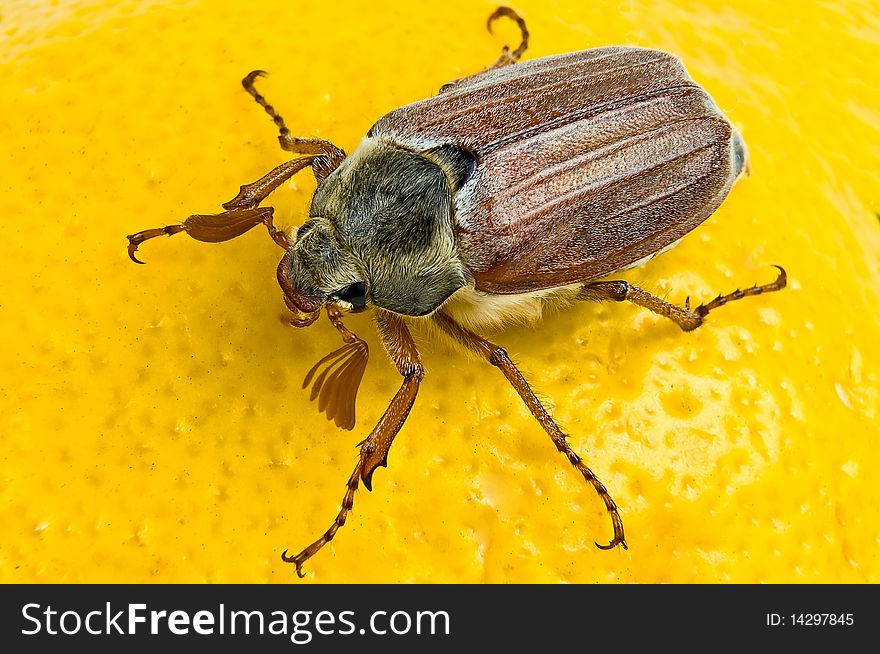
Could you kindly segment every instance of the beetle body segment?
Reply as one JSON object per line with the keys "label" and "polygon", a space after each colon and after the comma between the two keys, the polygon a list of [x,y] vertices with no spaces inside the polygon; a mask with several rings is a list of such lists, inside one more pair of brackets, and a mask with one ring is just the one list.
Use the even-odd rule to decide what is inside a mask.
{"label": "beetle body segment", "polygon": [[746,151],[742,139],[708,94],[691,79],[679,60],[666,52],[632,47],[606,47],[539,59],[489,70],[446,86],[440,95],[393,110],[376,123],[354,153],[318,185],[307,221],[292,249],[292,280],[304,295],[340,300],[339,290],[360,282],[366,287],[367,303],[411,317],[430,314],[459,289],[470,287],[472,303],[486,294],[530,295],[513,308],[522,315],[538,313],[545,291],[587,282],[633,266],[669,248],[716,210],[746,166]]}
{"label": "beetle body segment", "polygon": [[[460,258],[452,223],[452,207],[455,180],[426,153],[414,153],[378,139],[367,138],[317,189],[312,201],[309,220],[300,229],[293,249],[293,277],[295,285],[306,295],[332,296],[335,290],[362,281],[373,305],[405,315],[418,316],[430,313],[455,291],[468,283],[465,268]],[[470,167],[471,159],[466,155],[461,165]]]}
{"label": "beetle body segment", "polygon": [[553,56],[490,70],[448,85],[442,94],[392,111],[377,122],[368,134],[417,152],[445,145],[459,146],[475,155],[475,170],[455,195],[453,220],[460,251],[477,292],[516,294],[589,281],[628,267],[678,241],[715,211],[745,167],[745,145],[709,95],[691,79],[678,58],[664,52],[634,47],[606,47]]}

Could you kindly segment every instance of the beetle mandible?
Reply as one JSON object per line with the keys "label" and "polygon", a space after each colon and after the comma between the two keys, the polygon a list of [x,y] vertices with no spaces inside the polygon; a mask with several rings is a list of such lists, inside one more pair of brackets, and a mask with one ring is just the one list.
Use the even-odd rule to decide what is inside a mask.
{"label": "beetle mandible", "polygon": [[[327,417],[344,430],[354,427],[356,394],[369,358],[366,344],[342,324],[344,313],[374,309],[382,341],[404,380],[385,412],[363,442],[335,521],[320,538],[294,556],[281,554],[303,577],[302,564],[332,540],[350,512],[360,482],[371,491],[374,470],[387,464],[388,450],[414,404],[424,370],[407,323],[420,316],[500,370],[557,447],[598,494],[610,515],[614,536],[602,549],[627,548],[620,511],[608,491],[575,451],[504,350],[477,334],[476,329],[514,317],[539,315],[542,304],[551,299],[631,302],[671,319],[685,332],[698,328],[710,311],[735,299],[784,289],[787,275],[780,266],[776,281],[723,295],[694,309],[673,305],[626,282],[603,278],[637,265],[671,247],[715,211],[747,168],[747,152],[741,136],[704,90],[692,80],[677,57],[661,51],[632,47],[604,47],[519,62],[530,38],[524,20],[510,8],[500,7],[488,17],[487,28],[503,16],[517,22],[522,42],[512,52],[506,45],[497,61],[480,73],[445,84],[437,96],[399,108],[378,120],[351,155],[326,140],[293,137],[282,118],[254,87],[263,71],[251,71],[241,83],[278,126],[280,147],[299,156],[246,186],[215,215],[192,215],[182,223],[128,235],[128,253],[135,262],[138,245],[150,238],[183,232],[202,242],[229,241],[261,223],[285,253],[276,272],[294,327],[311,326],[324,310],[345,343],[310,369],[304,383]],[[304,168],[310,168],[318,182],[307,221],[287,234],[273,226],[273,208],[258,206],[271,192]]]}

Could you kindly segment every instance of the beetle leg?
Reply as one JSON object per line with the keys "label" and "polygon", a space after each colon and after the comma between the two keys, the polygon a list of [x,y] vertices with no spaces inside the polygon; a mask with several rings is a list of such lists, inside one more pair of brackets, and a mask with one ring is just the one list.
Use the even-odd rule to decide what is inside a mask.
{"label": "beetle leg", "polygon": [[496,9],[489,17],[487,21],[487,28],[490,34],[493,34],[492,25],[494,21],[501,17],[506,17],[515,21],[520,29],[521,35],[521,41],[515,50],[511,51],[507,44],[503,47],[502,52],[498,59],[487,70],[496,69],[517,62],[528,47],[529,32],[528,32],[525,21],[511,8],[502,6]]}
{"label": "beetle leg", "polygon": [[326,140],[313,138],[300,138],[292,136],[283,119],[256,89],[254,83],[257,78],[266,75],[266,71],[256,70],[248,74],[242,81],[242,86],[267,113],[279,129],[279,141],[281,148],[287,151],[299,154],[316,155],[311,162],[314,174],[319,183],[338,167],[346,156],[344,151]]}
{"label": "beetle leg", "polygon": [[528,383],[511,360],[504,349],[486,340],[463,327],[442,311],[437,311],[433,316],[435,323],[448,335],[501,370],[531,412],[551,438],[556,447],[582,475],[587,482],[592,485],[603,502],[612,520],[614,537],[607,545],[595,544],[601,549],[611,549],[620,544],[627,549],[622,521],[617,506],[604,485],[584,463],[580,456],[571,447],[567,441],[567,436],[558,426],[532,390]]}
{"label": "beetle leg", "polygon": [[223,208],[228,210],[239,209],[249,209],[255,207],[283,183],[289,179],[295,174],[306,167],[313,164],[315,157],[309,156],[291,160],[278,166],[255,182],[241,186],[238,194],[231,200],[223,204]]}
{"label": "beetle leg", "polygon": [[159,236],[166,235],[170,236],[183,231],[196,240],[213,243],[227,241],[239,236],[261,223],[266,225],[270,235],[276,243],[285,248],[289,246],[287,236],[274,226],[272,218],[274,209],[270,207],[249,209],[237,209],[213,215],[194,215],[189,217],[182,223],[164,227],[144,230],[128,236],[128,254],[135,263],[144,264],[136,256],[137,247],[146,240]]}
{"label": "beetle leg", "polygon": [[[521,34],[521,42],[512,52],[507,44],[503,46],[501,54],[493,64],[483,69],[482,73],[506,66],[517,62],[528,47],[529,33],[524,20],[511,8],[502,6],[497,9],[488,17],[486,26],[490,34],[494,33],[491,25],[499,18],[506,17],[515,21],[519,27]],[[476,75],[469,75],[452,81],[442,86],[438,92],[444,93],[454,89]]]}
{"label": "beetle leg", "polygon": [[712,310],[735,300],[780,290],[787,286],[787,274],[781,266],[775,266],[779,272],[776,280],[766,285],[755,285],[744,290],[738,289],[730,294],[720,295],[708,303],[691,310],[688,297],[683,307],[667,302],[639,288],[621,280],[587,283],[579,290],[578,299],[589,300],[599,300],[628,301],[648,309],[672,320],[684,331],[692,331],[701,325],[706,315]]}
{"label": "beetle leg", "polygon": [[314,160],[318,157],[303,157],[283,163],[255,182],[241,187],[236,197],[222,205],[228,211],[213,215],[193,215],[180,224],[145,230],[127,236],[129,243],[128,252],[131,259],[137,263],[144,263],[136,258],[135,254],[139,245],[148,239],[163,235],[172,235],[184,231],[196,240],[204,242],[221,242],[230,240],[243,234],[260,223],[265,224],[273,240],[281,247],[285,249],[289,248],[290,242],[286,234],[273,225],[273,209],[269,207],[257,208],[258,204],[285,181],[310,164],[314,166]]}
{"label": "beetle leg", "polygon": [[395,437],[403,425],[414,403],[424,372],[416,346],[402,318],[390,312],[380,312],[377,317],[378,326],[386,348],[403,377],[402,385],[375,427],[368,437],[360,443],[359,459],[346,485],[346,489],[341,508],[329,529],[318,539],[295,556],[288,555],[286,549],[281,556],[283,561],[294,564],[298,575],[303,578],[302,565],[335,537],[336,533],[345,523],[348,514],[353,506],[354,495],[361,481],[368,490],[372,490],[372,474],[378,466],[387,466],[388,452]]}

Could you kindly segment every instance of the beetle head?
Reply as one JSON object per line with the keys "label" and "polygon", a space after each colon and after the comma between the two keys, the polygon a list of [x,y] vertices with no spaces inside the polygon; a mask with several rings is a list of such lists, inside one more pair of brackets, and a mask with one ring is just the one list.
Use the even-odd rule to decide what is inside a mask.
{"label": "beetle head", "polygon": [[410,316],[426,315],[437,308],[453,292],[466,284],[465,268],[459,256],[451,224],[452,186],[449,176],[439,164],[423,156],[388,145],[368,141],[320,184],[312,200],[311,217],[298,231],[296,239],[279,266],[279,280],[289,301],[304,313],[312,313],[328,302],[348,311],[359,311],[372,306]]}
{"label": "beetle head", "polygon": [[289,248],[278,266],[277,277],[285,295],[285,300],[292,311],[307,315],[302,318],[308,325],[326,303],[331,303],[347,311],[358,312],[367,308],[365,276],[357,260],[339,238],[332,226],[325,220],[315,218],[308,221],[297,231],[295,243]]}

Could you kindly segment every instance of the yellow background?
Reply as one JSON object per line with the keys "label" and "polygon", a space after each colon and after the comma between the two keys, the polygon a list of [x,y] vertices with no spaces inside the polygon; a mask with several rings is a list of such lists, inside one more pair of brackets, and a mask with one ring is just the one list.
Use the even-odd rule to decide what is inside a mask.
{"label": "yellow background", "polygon": [[[127,260],[125,234],[215,211],[239,189],[285,159],[270,121],[238,84],[255,67],[271,71],[260,87],[297,135],[327,137],[350,152],[377,117],[491,63],[517,30],[503,23],[492,38],[483,25],[495,4],[457,0],[421,6],[411,2],[76,2],[40,3],[5,1],[0,18],[0,169],[2,173],[0,439],[0,582],[291,582],[296,576],[278,553],[299,550],[330,526],[362,440],[399,385],[399,376],[381,350],[368,314],[345,321],[372,348],[354,432],[341,432],[319,415],[299,385],[308,368],[341,342],[325,319],[305,331],[288,327],[274,270],[282,254],[261,229],[225,245],[204,245],[182,235],[142,245],[143,267]],[[415,407],[371,493],[358,491],[354,512],[334,543],[305,565],[310,579],[322,582],[878,582],[878,377],[880,317],[880,138],[880,19],[875,2],[606,2],[523,0],[516,2],[533,35],[527,58],[610,44],[634,44],[674,51],[742,131],[751,151],[752,172],[717,213],[673,251],[624,277],[675,302],[709,300],[715,293],[773,280],[775,262],[788,268],[789,289],[721,308],[691,335],[635,306],[580,304],[535,328],[515,326],[491,336],[509,350],[620,506],[630,549],[602,553],[592,543],[610,538],[610,523],[596,495],[559,454],[495,369],[424,335],[419,338],[428,374]],[[314,183],[305,172],[269,200],[282,226],[301,223]]]}

